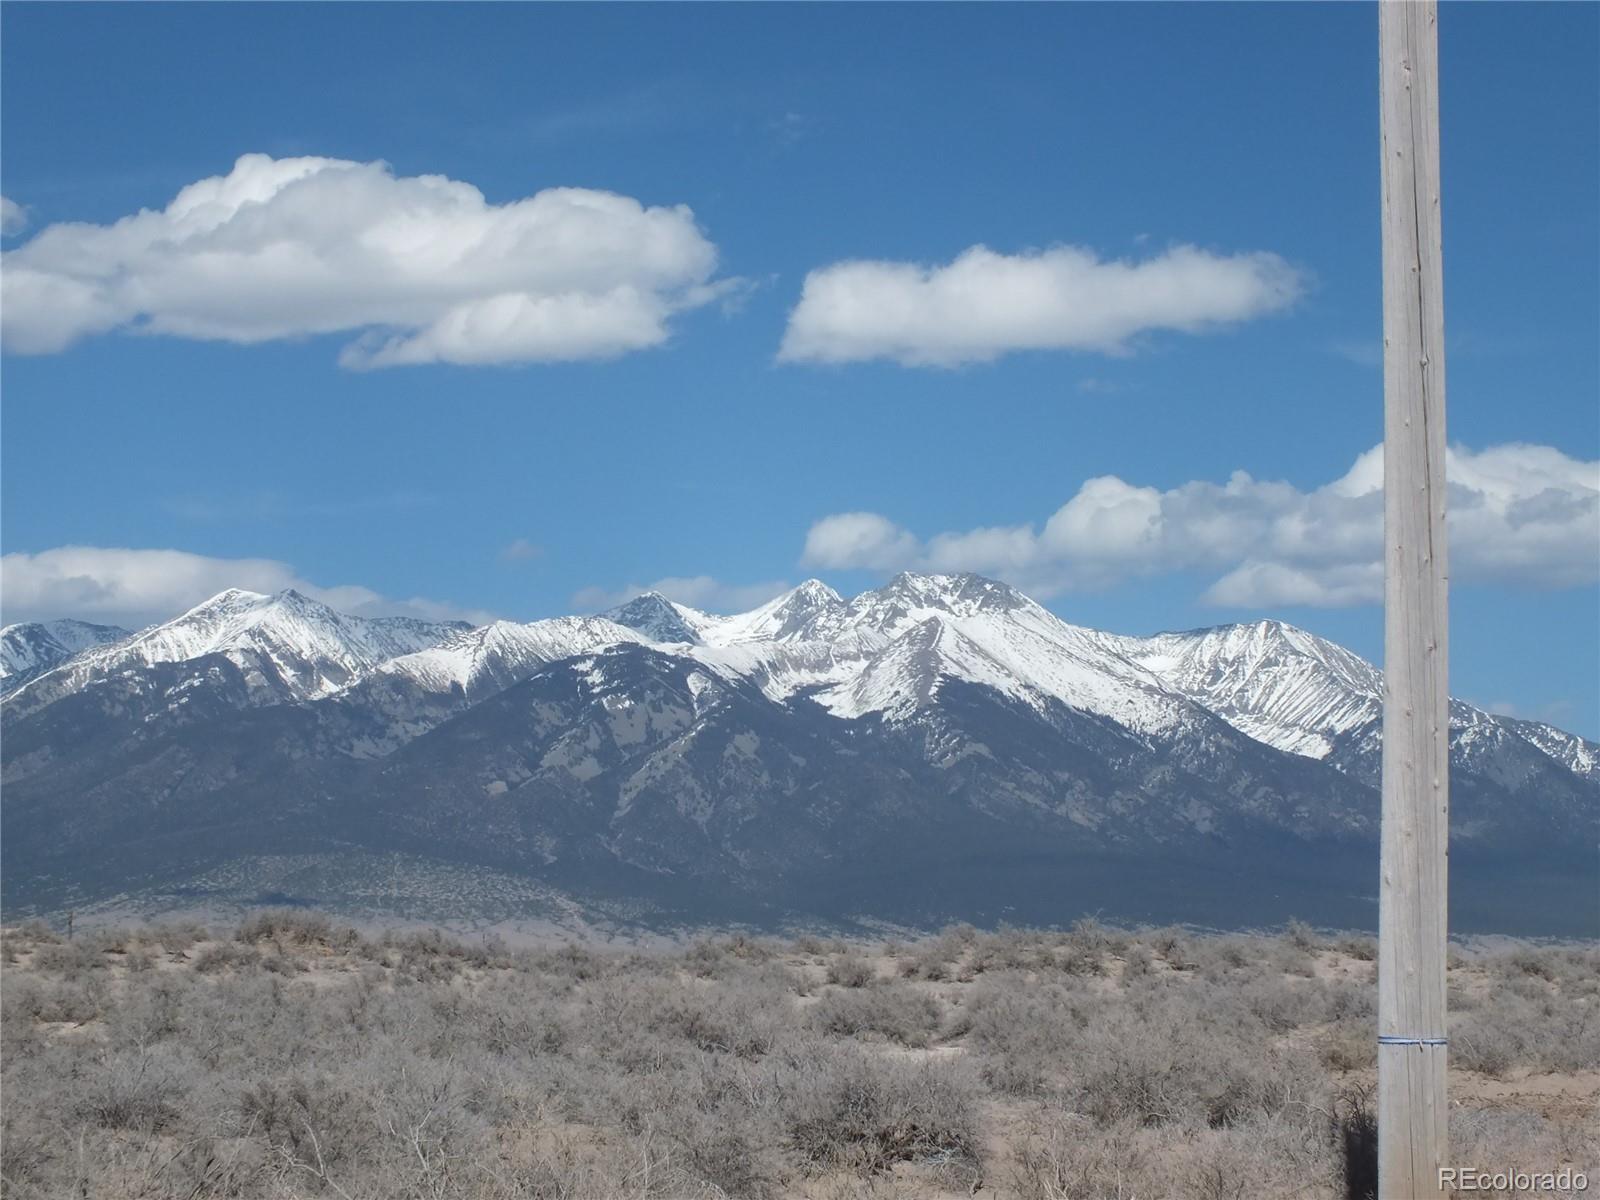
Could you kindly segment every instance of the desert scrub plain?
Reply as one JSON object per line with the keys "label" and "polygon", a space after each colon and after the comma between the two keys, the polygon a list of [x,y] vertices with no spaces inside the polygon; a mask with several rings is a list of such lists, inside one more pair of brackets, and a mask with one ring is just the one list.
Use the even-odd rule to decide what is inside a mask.
{"label": "desert scrub plain", "polygon": [[[367,937],[307,913],[262,913],[231,933],[174,925],[63,937],[39,924],[6,929],[0,939],[0,1065],[4,1129],[0,1167],[7,1199],[97,1197],[569,1200],[736,1197],[835,1200],[978,1196],[1027,1200],[1277,1200],[1362,1196],[1370,1187],[1375,1032],[1372,940],[1323,937],[1296,925],[1280,936],[1203,936],[1178,930],[1119,931],[1086,921],[1065,932],[953,930],[910,944],[731,938],[661,952],[567,947],[533,951],[427,933]],[[1522,946],[1452,954],[1452,1139],[1456,1162],[1498,1168],[1600,1167],[1600,950]]]}

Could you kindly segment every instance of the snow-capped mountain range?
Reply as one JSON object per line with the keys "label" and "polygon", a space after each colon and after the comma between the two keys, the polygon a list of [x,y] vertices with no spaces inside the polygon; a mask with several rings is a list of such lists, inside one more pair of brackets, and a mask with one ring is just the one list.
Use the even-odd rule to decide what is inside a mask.
{"label": "snow-capped mountain range", "polygon": [[[249,688],[265,702],[312,699],[330,693],[396,657],[430,647],[452,633],[466,629],[464,623],[430,623],[407,618],[362,618],[344,615],[291,589],[271,596],[231,588],[170,621],[133,633],[71,622],[54,622],[46,626],[13,625],[0,632],[9,652],[13,636],[22,645],[40,642],[39,629],[60,641],[60,627],[74,624],[81,648],[19,685],[10,695],[22,711],[28,711],[107,679],[144,667],[200,661],[212,655],[222,656],[245,673]],[[122,635],[92,637],[84,629]]]}
{"label": "snow-capped mountain range", "polygon": [[0,629],[0,687],[8,691],[38,675],[93,647],[119,641],[129,636],[129,631],[120,627],[92,624],[74,620],[57,620],[47,622],[10,625]]}
{"label": "snow-capped mountain range", "polygon": [[[1112,876],[1132,881],[1158,857],[1171,878],[1208,877],[1219,895],[1245,881],[1365,852],[1375,834],[1382,674],[1334,643],[1272,620],[1139,639],[1071,625],[1006,584],[979,577],[905,574],[849,600],[814,580],[747,613],[715,616],[648,593],[604,614],[481,626],[348,616],[296,593],[225,592],[170,621],[135,633],[63,620],[0,630],[3,669],[6,903],[30,905],[130,884],[180,884],[202,862],[335,845],[392,849],[526,873],[569,892],[671,896],[670,904],[806,912],[841,903],[927,915],[927,880],[886,886],[876,873],[959,870],[967,860],[994,874],[1020,854],[1051,891],[1134,856],[1143,865]],[[1457,858],[1492,849],[1507,870],[1554,846],[1583,883],[1600,809],[1600,746],[1547,725],[1499,717],[1454,703],[1453,827]],[[1361,887],[1327,879],[1307,887],[1301,913],[1329,904],[1328,887],[1365,897]],[[975,909],[948,889],[947,915]],[[1099,907],[1138,908],[1128,896]]]}

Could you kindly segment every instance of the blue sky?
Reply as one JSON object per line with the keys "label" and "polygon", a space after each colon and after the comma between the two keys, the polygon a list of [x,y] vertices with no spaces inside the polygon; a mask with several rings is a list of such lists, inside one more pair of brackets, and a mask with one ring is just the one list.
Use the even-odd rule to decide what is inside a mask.
{"label": "blue sky", "polygon": [[[299,581],[370,611],[411,603],[532,620],[664,581],[685,601],[725,609],[814,574],[853,592],[899,567],[962,566],[1012,578],[1071,621],[1134,633],[1277,615],[1382,659],[1358,460],[1381,440],[1375,11],[1369,5],[729,6],[7,5],[0,14],[0,186],[8,205],[2,467],[6,618],[150,619],[217,582]],[[1600,9],[1592,5],[1447,5],[1440,15],[1449,418],[1465,517],[1454,541],[1453,691],[1600,735],[1600,619],[1594,503],[1600,453]],[[365,291],[322,308],[273,290],[300,257],[213,271],[193,245],[88,230],[169,205],[186,186],[304,156],[389,167],[323,172],[321,200],[236,221],[228,235],[338,257],[351,239],[317,225],[373,230],[418,203],[412,177],[445,176],[483,193],[420,227],[450,237],[551,188],[627,197],[588,225],[562,224],[560,285],[538,261],[518,285],[568,342],[515,321],[495,335],[500,263],[488,241],[476,275],[444,267],[392,302],[411,245],[361,260]],[[663,257],[648,279],[631,265],[644,237]],[[568,311],[572,288],[605,301]]]}

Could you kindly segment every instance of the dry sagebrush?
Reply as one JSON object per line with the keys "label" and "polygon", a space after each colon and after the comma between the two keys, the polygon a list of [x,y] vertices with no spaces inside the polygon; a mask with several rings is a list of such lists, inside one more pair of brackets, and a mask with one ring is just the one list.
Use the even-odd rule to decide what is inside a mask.
{"label": "dry sagebrush", "polygon": [[[1347,1158],[1371,1117],[1361,1088],[1372,1066],[1371,959],[1361,938],[1328,944],[1302,926],[1279,938],[1204,937],[1180,930],[1126,932],[1084,922],[1058,933],[961,929],[887,949],[818,940],[708,939],[675,952],[525,950],[427,932],[367,938],[315,914],[263,913],[224,938],[194,926],[97,932],[68,943],[41,925],[7,931],[0,946],[0,1053],[5,1099],[0,1171],[7,1197],[472,1198],[891,1197],[981,1194],[1036,1199],[1346,1196]],[[1600,1066],[1600,959],[1592,951],[1520,949],[1470,958],[1457,968],[1456,1064],[1484,1073],[1569,1072]],[[1584,1153],[1594,1122],[1472,1107],[1457,1115],[1459,1142],[1513,1160]]]}

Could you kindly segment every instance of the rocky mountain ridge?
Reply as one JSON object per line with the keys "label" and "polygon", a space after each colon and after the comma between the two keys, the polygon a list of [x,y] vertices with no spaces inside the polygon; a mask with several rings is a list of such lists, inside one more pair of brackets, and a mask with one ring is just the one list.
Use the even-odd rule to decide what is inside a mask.
{"label": "rocky mountain ridge", "polygon": [[[225,593],[166,624],[81,649],[6,686],[4,710],[6,904],[187,887],[219,865],[275,854],[404,854],[526,877],[566,895],[697,917],[722,910],[748,920],[828,911],[917,921],[1042,903],[1174,916],[1184,908],[1238,915],[1289,904],[1300,915],[1366,913],[1374,885],[1350,880],[1376,839],[1381,674],[1342,647],[1274,620],[1138,639],[1070,625],[1008,585],[976,576],[904,575],[848,600],[814,580],[743,615],[710,615],[648,593],[599,616],[477,626],[348,617],[297,594]],[[1564,896],[1591,883],[1600,789],[1596,745],[1549,726],[1499,717],[1457,702],[1453,706],[1453,862],[1545,875]],[[940,872],[971,883],[938,887]]]}

